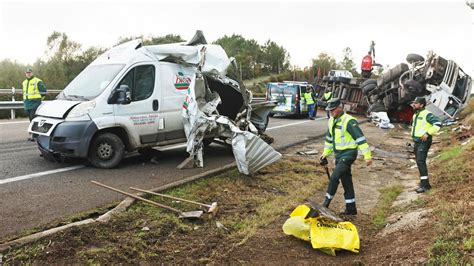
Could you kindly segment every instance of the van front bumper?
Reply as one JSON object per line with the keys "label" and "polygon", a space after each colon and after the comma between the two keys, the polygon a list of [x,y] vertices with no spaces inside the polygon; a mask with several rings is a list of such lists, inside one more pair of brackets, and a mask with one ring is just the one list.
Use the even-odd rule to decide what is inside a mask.
{"label": "van front bumper", "polygon": [[42,154],[49,159],[57,159],[60,155],[70,157],[87,158],[89,145],[92,138],[98,129],[96,125],[93,121],[89,120],[90,121],[76,121],[72,122],[66,121],[58,124],[52,133],[48,136],[39,135],[37,139],[38,146]]}

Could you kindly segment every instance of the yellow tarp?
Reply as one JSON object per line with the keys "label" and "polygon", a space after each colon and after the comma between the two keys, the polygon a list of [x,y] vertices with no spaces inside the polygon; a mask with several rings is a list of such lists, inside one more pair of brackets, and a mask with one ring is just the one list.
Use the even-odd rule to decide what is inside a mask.
{"label": "yellow tarp", "polygon": [[313,248],[328,254],[335,256],[335,251],[343,249],[348,250],[355,253],[359,253],[360,241],[356,227],[350,222],[334,222],[320,217],[305,219],[304,218],[311,208],[305,205],[300,205],[294,209],[290,216],[286,221],[282,227],[285,234],[294,236],[300,239],[311,242]]}

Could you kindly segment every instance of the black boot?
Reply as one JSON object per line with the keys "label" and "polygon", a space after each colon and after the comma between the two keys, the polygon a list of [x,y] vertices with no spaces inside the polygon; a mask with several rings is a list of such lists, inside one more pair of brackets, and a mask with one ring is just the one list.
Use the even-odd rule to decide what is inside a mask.
{"label": "black boot", "polygon": [[426,192],[431,189],[431,186],[428,179],[423,179],[424,180],[421,180],[420,185],[416,190],[415,189],[416,193],[422,193]]}
{"label": "black boot", "polygon": [[325,199],[322,205],[324,207],[328,208],[330,204],[331,201],[332,200],[326,197],[325,198]]}
{"label": "black boot", "polygon": [[345,215],[356,215],[357,213],[356,205],[354,201],[353,203],[346,203],[346,208],[344,212],[342,213]]}

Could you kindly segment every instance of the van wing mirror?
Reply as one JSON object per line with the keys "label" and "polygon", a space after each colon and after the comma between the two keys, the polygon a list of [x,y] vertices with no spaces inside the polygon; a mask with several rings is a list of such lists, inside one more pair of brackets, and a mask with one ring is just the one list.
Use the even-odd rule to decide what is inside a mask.
{"label": "van wing mirror", "polygon": [[109,97],[107,102],[109,103],[107,104],[129,104],[131,101],[131,93],[129,88],[128,85],[120,85],[120,87],[113,90],[112,94]]}

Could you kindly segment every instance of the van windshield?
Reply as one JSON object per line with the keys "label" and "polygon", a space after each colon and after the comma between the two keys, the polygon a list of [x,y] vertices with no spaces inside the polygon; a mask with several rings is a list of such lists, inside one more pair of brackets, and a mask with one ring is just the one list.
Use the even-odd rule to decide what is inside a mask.
{"label": "van windshield", "polygon": [[90,66],[85,69],[75,78],[69,83],[63,91],[62,96],[67,99],[76,100],[89,100],[94,98],[101,94],[102,92],[110,83],[125,65],[123,64],[110,64],[108,65],[96,65]]}
{"label": "van windshield", "polygon": [[298,87],[298,85],[294,84],[287,84],[283,83],[279,84],[271,83],[269,85],[270,92],[272,95],[285,94],[296,94]]}

